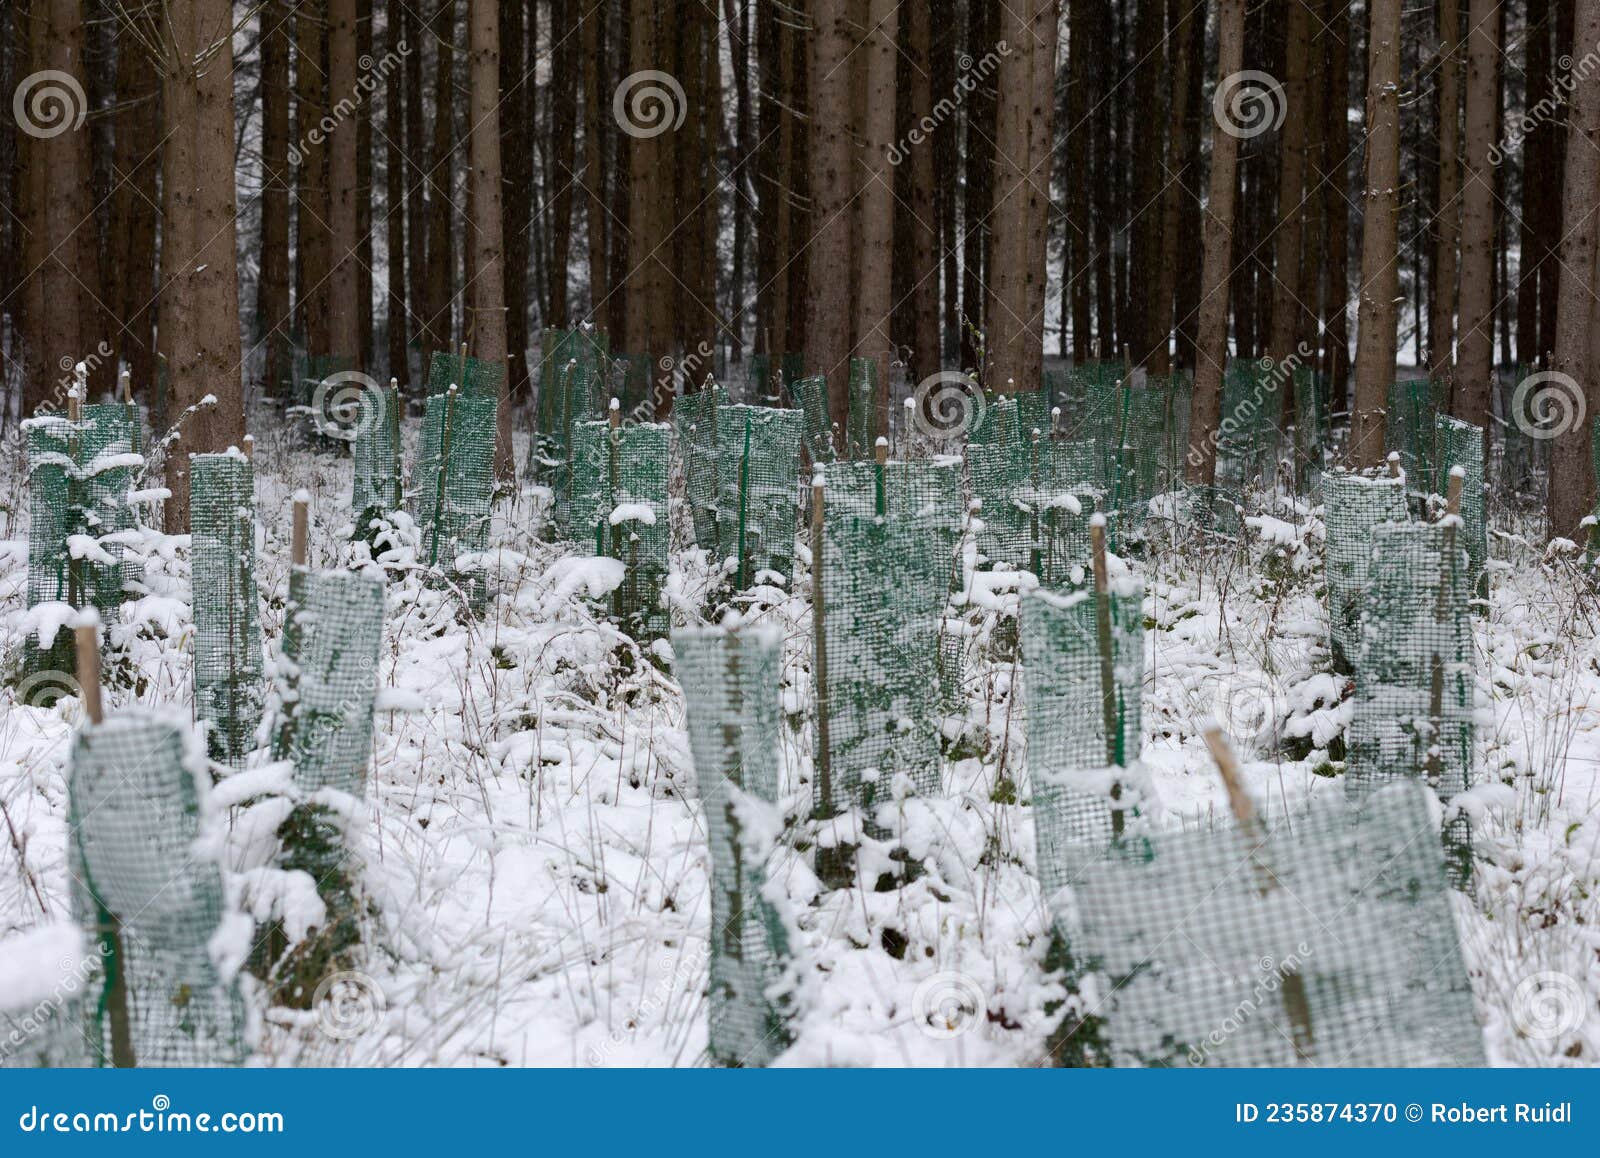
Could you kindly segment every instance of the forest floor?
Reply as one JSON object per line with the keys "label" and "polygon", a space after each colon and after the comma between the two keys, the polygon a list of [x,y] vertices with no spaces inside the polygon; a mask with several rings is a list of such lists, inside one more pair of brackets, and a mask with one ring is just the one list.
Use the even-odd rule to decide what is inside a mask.
{"label": "forest floor", "polygon": [[[684,703],[661,645],[646,655],[604,620],[586,587],[595,577],[569,546],[542,540],[544,495],[527,486],[498,509],[487,567],[499,590],[479,620],[412,571],[391,573],[376,745],[357,841],[370,908],[363,932],[370,1007],[359,1024],[332,1035],[316,1013],[267,1007],[260,986],[245,976],[259,1063],[274,1065],[685,1065],[705,1060],[710,864],[684,729]],[[775,869],[801,975],[795,1040],[779,1065],[1039,1065],[1045,1057],[1048,923],[1036,877],[1023,722],[1009,663],[978,663],[969,673],[966,721],[937,795],[906,806],[905,840],[928,871],[899,889],[822,891],[801,850],[810,798],[808,579],[802,563],[792,589],[758,588],[745,610],[785,633],[783,800],[789,827]],[[1547,554],[1531,515],[1491,502],[1490,598],[1473,631],[1478,656],[1476,780],[1474,815],[1480,867],[1472,891],[1454,901],[1488,1058],[1503,1065],[1600,1065],[1600,604],[1570,556]],[[1244,754],[1247,784],[1270,817],[1344,790],[1330,751],[1350,719],[1350,685],[1329,673],[1318,510],[1283,494],[1259,495],[1244,539],[1210,544],[1161,538],[1129,566],[1145,579],[1147,632],[1142,750],[1167,828],[1227,824],[1227,803],[1196,722],[1218,716]],[[0,841],[0,938],[69,917],[65,760],[80,704],[25,708],[0,689],[0,798],[10,830]],[[312,559],[322,566],[348,562],[350,463],[279,430],[257,447],[258,585],[269,658],[278,650],[287,584],[290,495],[303,488],[313,495]],[[190,713],[191,618],[186,538],[145,535],[146,595],[127,603],[109,638],[129,662],[108,668],[108,709],[137,702]],[[26,605],[26,499],[19,453],[0,463],[0,639],[9,658],[19,649]],[[229,896],[248,904],[245,882],[272,854],[245,808],[211,813],[227,831]],[[683,533],[677,510],[672,596],[679,621],[702,615],[712,569]],[[980,993],[985,1012],[952,1031],[927,1025],[927,1005],[949,990]],[[1014,610],[1014,596],[970,593],[956,610],[982,635]],[[1575,1001],[1552,1035],[1535,979],[1547,974]]]}

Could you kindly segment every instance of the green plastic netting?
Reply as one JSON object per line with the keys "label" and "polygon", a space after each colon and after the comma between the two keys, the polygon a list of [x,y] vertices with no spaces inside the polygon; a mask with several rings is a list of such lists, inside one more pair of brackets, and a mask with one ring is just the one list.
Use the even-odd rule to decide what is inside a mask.
{"label": "green plastic netting", "polygon": [[773,406],[781,405],[784,396],[784,387],[804,377],[804,353],[786,353],[779,355],[759,353],[751,355],[747,366],[746,397],[757,404]]}
{"label": "green plastic netting", "polygon": [[[1373,530],[1370,578],[1365,595],[1353,712],[1347,740],[1346,789],[1356,797],[1371,791],[1374,785],[1403,776],[1421,779],[1446,802],[1470,786],[1472,763],[1475,652],[1472,643],[1466,584],[1466,553],[1456,527],[1446,524],[1384,524]],[[1447,850],[1454,879],[1462,882],[1470,869],[1470,828],[1464,816],[1446,824]]]}
{"label": "green plastic netting", "polygon": [[777,912],[763,895],[768,862],[784,823],[778,806],[780,702],[783,639],[774,629],[684,628],[673,633],[674,668],[686,700],[686,724],[711,860],[709,1049],[712,1059],[724,1065],[765,1066],[790,1042],[785,1003],[771,992],[781,979],[788,956],[787,933]]}
{"label": "green plastic netting", "polygon": [[442,566],[453,580],[474,588],[470,594],[476,598],[475,580],[465,579],[457,573],[457,559],[464,554],[482,551],[487,543],[492,507],[494,476],[493,461],[496,427],[496,406],[492,399],[477,399],[448,394],[428,398],[414,477],[413,509],[429,566]]}
{"label": "green plastic netting", "polygon": [[1381,524],[1404,522],[1409,516],[1404,486],[1401,480],[1338,472],[1326,474],[1322,483],[1325,529],[1325,575],[1327,584],[1331,657],[1336,670],[1350,671],[1360,649],[1362,608],[1372,559],[1374,530]]}
{"label": "green plastic netting", "polygon": [[1139,759],[1144,655],[1143,592],[1134,582],[1102,598],[1089,591],[1065,595],[1040,588],[1023,596],[1020,629],[1027,736],[1027,763],[1036,833],[1038,874],[1047,900],[1072,881],[1085,861],[1102,855],[1140,807],[1139,781],[1124,772]]}
{"label": "green plastic netting", "polygon": [[1104,1064],[1165,1067],[1456,1066],[1484,1064],[1482,1044],[1427,804],[1413,788],[1398,785],[1357,807],[1334,799],[1276,826],[1153,834],[1087,866],[1058,917],[1084,965],[1102,977],[1104,999],[1095,1011]]}
{"label": "green plastic netting", "polygon": [[1419,511],[1434,477],[1436,417],[1447,409],[1448,391],[1444,383],[1426,379],[1413,379],[1392,383],[1388,390],[1385,423],[1385,451],[1399,453],[1406,476],[1408,493],[1415,508]]}
{"label": "green plastic netting", "polygon": [[658,638],[666,633],[670,620],[662,601],[669,565],[668,478],[671,428],[663,424],[644,424],[621,428],[605,422],[587,422],[574,427],[570,519],[572,540],[595,554],[618,559],[626,565],[625,579],[613,594],[613,612],[636,639]]}
{"label": "green plastic netting", "polygon": [[608,340],[603,332],[590,329],[544,331],[539,371],[535,434],[530,443],[528,471],[536,481],[551,488],[555,498],[556,527],[564,529],[566,490],[570,477],[568,461],[572,425],[601,417],[609,397],[606,393],[610,360]]}
{"label": "green plastic netting", "polygon": [[190,456],[191,500],[190,504],[194,637],[194,698],[196,718],[205,724],[209,756],[217,761],[238,767],[253,748],[263,706],[262,651],[255,572],[254,470],[249,459],[239,452]]}
{"label": "green plastic netting", "polygon": [[895,799],[894,782],[902,776],[915,794],[936,791],[940,773],[940,750],[934,718],[937,706],[940,613],[949,584],[951,559],[923,520],[901,515],[862,516],[828,496],[825,500],[822,560],[813,564],[821,578],[823,613],[815,617],[813,630],[822,636],[826,659],[826,677],[817,679],[819,723],[816,736],[815,806],[820,817],[858,811],[868,836],[885,840],[891,828],[878,810]]}
{"label": "green plastic netting", "polygon": [[371,522],[403,507],[403,480],[400,462],[401,442],[400,434],[401,404],[398,388],[392,385],[375,391],[363,389],[358,400],[352,443],[353,477],[351,511],[357,538],[366,538]]}
{"label": "green plastic netting", "polygon": [[[93,607],[107,623],[117,618],[125,586],[137,578],[137,564],[116,539],[133,525],[134,510],[127,500],[135,468],[143,461],[134,449],[136,437],[128,406],[114,404],[87,408],[79,422],[57,415],[40,416],[23,423],[27,450],[30,511],[29,561],[27,591],[29,608],[56,601],[79,609]],[[76,670],[70,633],[58,631],[49,648],[40,647],[32,634],[25,643],[22,664],[24,677],[56,671],[68,676]]]}
{"label": "green plastic netting", "polygon": [[1488,551],[1485,494],[1484,433],[1481,427],[1441,414],[1436,420],[1435,445],[1436,471],[1433,492],[1440,496],[1447,496],[1451,469],[1460,465],[1465,473],[1460,503],[1461,530],[1460,545],[1467,551],[1468,565],[1465,581],[1470,598],[1484,598],[1487,594],[1483,587]]}
{"label": "green plastic netting", "polygon": [[718,479],[716,514],[719,556],[736,560],[736,584],[743,590],[762,572],[781,577],[786,585],[793,571],[802,430],[802,418],[799,411],[733,404],[720,409],[716,418]]}
{"label": "green plastic netting", "polygon": [[928,460],[890,461],[880,466],[874,462],[832,462],[820,470],[826,485],[825,511],[829,516],[847,514],[865,518],[883,514],[915,524],[928,537],[941,566],[929,574],[929,588],[921,594],[931,609],[938,610],[958,577],[956,551],[963,531],[963,503],[960,458],[946,456]]}
{"label": "green plastic netting", "polygon": [[1258,361],[1236,359],[1229,362],[1224,377],[1216,456],[1216,481],[1219,485],[1241,490],[1256,482],[1270,482],[1274,476],[1281,437],[1279,422],[1283,407],[1283,376],[1271,359]]}
{"label": "green plastic netting", "polygon": [[176,724],[143,712],[127,712],[81,729],[74,743],[68,779],[74,912],[101,953],[105,968],[91,992],[89,1037],[99,1064],[137,1064],[141,1066],[205,1066],[238,1064],[246,1057],[243,1004],[234,985],[221,978],[207,948],[224,918],[224,894],[218,866],[196,855],[200,815],[196,770],[186,753],[184,734]]}
{"label": "green plastic netting", "polygon": [[804,444],[808,458],[813,463],[831,462],[835,457],[833,433],[830,417],[827,378],[819,375],[786,381],[793,407],[802,413]]}
{"label": "green plastic netting", "polygon": [[718,447],[718,416],[720,408],[728,403],[727,395],[721,386],[706,390],[691,392],[676,400],[671,413],[684,473],[686,497],[690,511],[695,543],[715,557],[718,552],[717,529],[717,500],[719,484]]}
{"label": "green plastic netting", "polygon": [[1296,482],[1303,490],[1312,490],[1319,485],[1331,436],[1331,425],[1327,398],[1328,383],[1325,377],[1309,369],[1301,368],[1294,371],[1294,382]]}
{"label": "green plastic netting", "polygon": [[457,386],[463,397],[497,399],[506,373],[506,365],[502,362],[493,362],[458,353],[452,353],[440,350],[432,353],[427,382],[428,396],[446,394],[452,385]]}
{"label": "green plastic netting", "polygon": [[1540,478],[1548,470],[1550,439],[1531,435],[1517,412],[1517,389],[1526,379],[1540,372],[1538,365],[1523,364],[1499,370],[1495,385],[1495,410],[1493,422],[1501,444],[1498,483],[1505,491],[1532,495],[1538,492]]}
{"label": "green plastic netting", "polygon": [[875,454],[876,440],[880,433],[887,434],[887,428],[879,411],[879,387],[878,364],[874,359],[852,357],[849,362],[847,421],[845,435],[845,458],[859,460],[872,459]]}
{"label": "green plastic netting", "polygon": [[330,376],[356,370],[356,358],[352,355],[333,354],[325,355],[308,355],[299,350],[296,355],[299,366],[296,378],[295,402],[300,408],[309,408],[313,406],[317,388]]}

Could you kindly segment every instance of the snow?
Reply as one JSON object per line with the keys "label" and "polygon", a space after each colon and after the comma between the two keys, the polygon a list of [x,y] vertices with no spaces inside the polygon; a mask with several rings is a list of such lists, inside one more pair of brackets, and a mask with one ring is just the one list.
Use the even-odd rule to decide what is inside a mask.
{"label": "snow", "polygon": [[[387,1012],[354,1038],[330,1040],[311,1017],[273,1009],[263,1021],[257,1059],[264,1065],[687,1065],[705,1053],[710,902],[705,830],[668,643],[641,648],[605,620],[607,598],[626,578],[621,562],[582,556],[542,535],[549,492],[528,486],[497,510],[488,551],[461,561],[491,577],[498,594],[480,619],[423,580],[407,539],[384,552],[391,609],[379,665],[375,751],[363,797],[320,798],[342,817],[369,907],[362,968],[384,994]],[[1021,694],[1026,676],[1002,653],[973,669],[968,703],[937,723],[950,749],[938,795],[909,797],[899,769],[878,769],[882,799],[924,875],[894,890],[823,890],[811,867],[812,848],[854,842],[862,816],[811,825],[809,575],[802,529],[795,577],[760,575],[738,607],[745,625],[783,639],[779,804],[730,796],[748,838],[778,838],[765,895],[793,931],[796,967],[783,980],[799,1011],[783,1065],[1039,1065],[1058,989],[1044,969],[1050,929],[1037,873]],[[1459,898],[1456,912],[1492,1062],[1594,1065],[1600,1058],[1600,964],[1592,940],[1600,913],[1600,652],[1572,555],[1546,555],[1536,519],[1491,503],[1495,563],[1487,614],[1473,625],[1479,659],[1477,784],[1449,804],[1472,820],[1482,865],[1477,893]],[[1254,496],[1245,541],[1211,549],[1178,533],[1149,556],[1108,560],[1120,589],[1142,582],[1147,624],[1141,763],[1156,823],[1179,830],[1231,823],[1198,723],[1215,715],[1240,751],[1245,782],[1269,823],[1343,791],[1335,752],[1350,715],[1350,681],[1327,670],[1319,519]],[[71,930],[65,770],[76,706],[0,710],[0,800],[17,835],[0,841],[0,995],[51,993]],[[289,768],[262,757],[240,772],[206,775],[205,846],[220,856],[232,913],[208,945],[220,969],[238,970],[255,921],[278,919],[298,937],[326,918],[310,877],[276,867],[277,831],[294,802]],[[187,537],[152,533],[129,548],[145,560],[145,588],[108,627],[107,709],[156,704],[188,720],[192,657]],[[349,461],[306,452],[275,428],[262,434],[256,458],[261,551],[257,572],[269,665],[277,666],[288,574],[290,496],[312,501],[311,554],[317,561],[372,562],[337,535],[348,523]],[[1025,572],[977,572],[967,566],[945,627],[987,648],[1035,581]],[[64,603],[26,610],[25,526],[7,526],[0,547],[0,636],[11,653],[30,632],[45,642],[76,616]],[[1532,1037],[1518,1027],[1518,987],[1541,971],[1574,977],[1590,1008],[1563,1037]],[[685,543],[682,509],[671,511],[676,549],[668,588],[679,620],[699,619],[719,568]],[[983,1013],[951,1034],[927,1031],[926,994],[953,983],[976,993]],[[894,867],[869,848],[859,868],[865,881]],[[253,1010],[267,1004],[247,968],[238,975]]]}
{"label": "snow", "polygon": [[636,522],[649,526],[656,525],[656,512],[650,504],[640,503],[622,503],[613,508],[608,517],[609,525],[616,526],[626,522]]}

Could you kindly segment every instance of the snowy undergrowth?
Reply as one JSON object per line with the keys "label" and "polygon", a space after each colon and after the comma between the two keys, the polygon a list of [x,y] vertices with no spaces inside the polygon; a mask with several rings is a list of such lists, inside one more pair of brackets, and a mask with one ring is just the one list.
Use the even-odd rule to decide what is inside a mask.
{"label": "snowy undergrowth", "polygon": [[[364,926],[366,1001],[349,1024],[282,1007],[265,1011],[256,1060],[271,1065],[684,1065],[704,1060],[710,869],[683,724],[683,698],[660,651],[644,652],[608,624],[592,596],[605,588],[605,571],[540,538],[544,496],[531,487],[500,505],[486,568],[499,592],[480,619],[404,566],[392,570],[375,754],[356,842],[372,913]],[[1055,989],[1043,969],[1048,924],[1036,879],[1018,673],[1005,634],[1016,593],[991,579],[955,609],[976,641],[937,797],[905,801],[899,825],[925,872],[898,888],[823,890],[811,870],[808,580],[803,549],[793,588],[759,587],[742,610],[784,632],[783,839],[769,890],[795,928],[799,1012],[785,1064],[1040,1065]],[[1463,804],[1476,818],[1482,865],[1474,895],[1457,906],[1491,1060],[1517,1064],[1595,1064],[1600,1058],[1600,777],[1600,658],[1594,630],[1600,611],[1569,558],[1546,558],[1513,512],[1497,512],[1490,604],[1474,630],[1480,657],[1478,787]],[[1218,717],[1246,757],[1246,778],[1270,818],[1342,790],[1339,759],[1351,687],[1329,672],[1318,512],[1282,497],[1258,502],[1242,536],[1201,539],[1153,520],[1151,551],[1127,564],[1146,581],[1144,753],[1164,826],[1203,827],[1231,822],[1197,722]],[[0,705],[0,938],[67,916],[64,756],[79,707],[70,699],[49,710]],[[262,618],[270,657],[280,636],[288,570],[289,496],[302,487],[314,495],[313,559],[323,566],[347,562],[349,463],[270,435],[256,452]],[[187,542],[152,534],[145,541],[147,595],[127,605],[111,640],[124,658],[109,671],[108,704],[189,704]],[[13,459],[0,482],[0,631],[14,652],[25,617],[26,523]],[[678,621],[698,617],[716,577],[702,552],[675,551],[672,596]],[[232,870],[260,857],[258,830],[238,808],[228,817]],[[943,1011],[976,1006],[981,1014],[942,1021]]]}

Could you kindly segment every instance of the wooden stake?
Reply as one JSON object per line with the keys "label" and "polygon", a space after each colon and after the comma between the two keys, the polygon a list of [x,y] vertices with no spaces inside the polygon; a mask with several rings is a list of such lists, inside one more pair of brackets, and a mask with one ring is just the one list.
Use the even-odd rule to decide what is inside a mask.
{"label": "wooden stake", "polygon": [[74,630],[77,678],[80,686],[85,713],[92,724],[100,724],[103,720],[103,706],[100,683],[101,671],[97,627],[91,623],[77,626]]}
{"label": "wooden stake", "polygon": [[291,549],[291,562],[293,566],[305,566],[307,561],[309,520],[309,501],[301,497],[295,497],[293,504]]}
{"label": "wooden stake", "polygon": [[131,371],[125,369],[120,372],[119,379],[118,393],[122,402],[126,404],[132,404]]}
{"label": "wooden stake", "polygon": [[[1266,831],[1259,818],[1252,799],[1244,788],[1240,766],[1232,747],[1218,725],[1213,720],[1203,730],[1204,737],[1224,784],[1235,820],[1251,845],[1250,856],[1255,867],[1261,896],[1268,896],[1280,886],[1278,880],[1265,856]],[[1303,976],[1298,972],[1281,970],[1285,1010],[1291,1022],[1291,1035],[1297,1057],[1308,1061],[1313,1056],[1314,1038],[1309,1000]]]}
{"label": "wooden stake", "polygon": [[1401,461],[1399,452],[1391,452],[1387,457],[1387,465],[1390,478],[1397,479],[1402,478]]}
{"label": "wooden stake", "polygon": [[827,692],[827,657],[823,577],[824,549],[824,485],[819,476],[813,479],[811,529],[812,561],[813,635],[814,646],[813,669],[815,688],[817,739],[817,767],[820,798],[831,808],[832,798],[829,718]]}
{"label": "wooden stake", "polygon": [[[1099,660],[1103,721],[1107,750],[1107,767],[1120,767],[1120,735],[1112,642],[1111,602],[1105,536],[1105,518],[1098,514],[1091,517],[1090,528],[1094,578],[1097,648]],[[1120,781],[1114,779],[1111,789],[1112,806],[1111,819],[1114,839],[1122,835],[1125,825],[1120,803],[1122,792]]]}
{"label": "wooden stake", "polygon": [[253,462],[255,450],[255,436],[246,434],[243,438],[243,452],[247,460]]}

